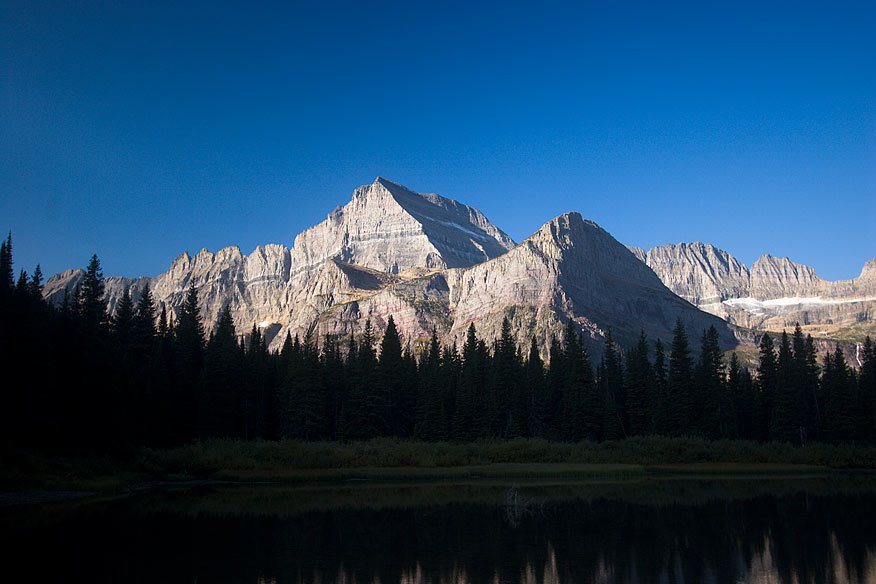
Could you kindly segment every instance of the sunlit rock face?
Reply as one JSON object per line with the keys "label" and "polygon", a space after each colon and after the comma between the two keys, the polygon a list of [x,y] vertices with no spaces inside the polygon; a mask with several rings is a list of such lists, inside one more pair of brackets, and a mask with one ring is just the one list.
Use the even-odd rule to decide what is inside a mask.
{"label": "sunlit rock face", "polygon": [[[245,333],[254,325],[265,329],[274,347],[278,345],[287,332],[295,336],[341,334],[360,331],[366,318],[372,318],[378,331],[391,313],[403,331],[413,338],[427,337],[434,326],[443,332],[449,322],[446,283],[438,273],[448,268],[463,268],[494,258],[514,247],[514,242],[476,209],[434,194],[420,194],[380,177],[371,184],[357,188],[348,204],[330,213],[326,220],[296,236],[292,249],[282,245],[262,245],[246,256],[236,247],[226,247],[215,253],[203,249],[193,257],[185,252],[175,259],[168,270],[154,278],[106,278],[108,307],[111,313],[125,289],[129,289],[136,302],[144,285],[148,282],[157,302],[167,308],[171,316],[178,312],[190,284],[197,288],[202,314],[209,330],[226,304],[230,307],[238,333]],[[48,279],[44,292],[48,301],[61,305],[66,290],[71,297],[83,274],[82,270],[67,270]]]}
{"label": "sunlit rock face", "polygon": [[[73,302],[75,291],[85,272],[81,269],[69,269],[49,277],[44,286],[43,295],[48,302],[57,306],[63,305],[66,296],[68,302]],[[147,277],[133,278],[111,276],[106,278],[106,299],[109,313],[113,313],[126,288],[131,290],[135,298],[139,298],[138,290],[151,280]]]}
{"label": "sunlit rock face", "polygon": [[683,298],[696,305],[718,302],[728,297],[740,297],[748,292],[749,284],[749,272],[745,266],[728,253],[709,244],[698,243],[684,244],[668,245],[653,248],[648,252],[639,251],[636,255],[652,269],[670,289]]}
{"label": "sunlit rock face", "polygon": [[814,269],[809,266],[796,263],[787,258],[778,258],[767,254],[760,257],[752,266],[750,272],[750,282],[747,296],[760,299],[768,299],[798,296],[802,297],[817,296],[821,288],[828,283],[817,276]]}
{"label": "sunlit rock face", "polygon": [[373,184],[358,188],[348,204],[333,211],[326,220],[296,237],[292,252],[294,274],[300,274],[327,259],[334,258],[346,263],[393,274],[397,274],[409,268],[442,269],[450,267],[466,267],[498,256],[514,246],[514,242],[493,224],[478,210],[434,194],[419,194],[393,182],[378,177]]}
{"label": "sunlit rock face", "polygon": [[448,270],[447,275],[454,320],[450,335],[459,339],[471,322],[488,338],[497,337],[503,317],[508,317],[521,345],[525,345],[533,333],[540,343],[548,343],[551,336],[560,336],[563,324],[571,318],[576,321],[597,352],[610,328],[615,340],[625,347],[631,345],[643,330],[651,339],[669,339],[678,318],[696,335],[713,324],[718,330],[725,345],[732,345],[733,337],[725,322],[696,309],[673,293],[626,248],[595,223],[585,220],[577,213],[566,213],[549,222],[514,249],[499,258],[462,270]]}
{"label": "sunlit rock face", "polygon": [[[273,349],[279,347],[286,335],[303,337],[311,334],[319,342],[327,336],[359,335],[368,319],[379,334],[392,314],[405,343],[417,351],[435,330],[444,341],[461,343],[469,326],[474,324],[482,338],[497,339],[503,319],[508,318],[521,348],[527,348],[533,335],[545,353],[552,337],[563,337],[566,322],[573,320],[597,357],[610,330],[622,347],[631,346],[641,333],[668,341],[679,318],[694,337],[710,326],[718,328],[724,347],[734,345],[733,333],[725,322],[700,310],[677,295],[696,303],[735,297],[750,288],[747,268],[721,250],[703,244],[646,251],[626,248],[598,225],[570,212],[548,222],[518,246],[476,209],[434,194],[420,194],[380,177],[371,184],[356,189],[349,203],[332,211],[324,221],[296,236],[293,247],[265,244],[246,256],[236,247],[177,256],[167,271],[151,279],[107,278],[107,296],[111,311],[127,287],[135,299],[148,281],[156,300],[175,317],[190,286],[196,288],[208,332],[228,305],[240,335],[260,326]],[[60,303],[65,290],[72,291],[83,274],[79,269],[55,275],[46,285],[45,293],[51,302]],[[790,274],[793,268],[779,264],[764,270],[764,282]]]}
{"label": "sunlit rock face", "polygon": [[657,246],[646,252],[638,248],[631,248],[632,253],[653,270],[668,288],[700,308],[738,325],[749,328],[779,330],[799,323],[812,326],[814,331],[830,335],[848,328],[861,327],[866,333],[876,317],[876,260],[868,260],[858,278],[833,282],[820,278],[812,267],[764,254],[749,269],[730,254],[709,244],[698,243]]}

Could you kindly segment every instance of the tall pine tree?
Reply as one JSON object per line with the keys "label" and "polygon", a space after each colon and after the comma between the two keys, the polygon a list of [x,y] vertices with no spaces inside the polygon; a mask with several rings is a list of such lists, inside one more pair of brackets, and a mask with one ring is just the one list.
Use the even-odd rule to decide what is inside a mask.
{"label": "tall pine tree", "polygon": [[698,422],[694,417],[696,413],[696,401],[693,384],[693,367],[688,338],[682,321],[678,319],[674,330],[670,356],[667,383],[667,391],[669,426],[669,430],[672,435],[686,435],[692,433]]}

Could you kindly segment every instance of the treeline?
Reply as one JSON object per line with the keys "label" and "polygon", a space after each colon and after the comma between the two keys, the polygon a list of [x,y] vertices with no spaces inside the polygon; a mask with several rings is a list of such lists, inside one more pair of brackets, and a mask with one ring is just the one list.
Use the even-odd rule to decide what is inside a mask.
{"label": "treeline", "polygon": [[551,339],[547,367],[534,337],[525,352],[518,348],[506,319],[499,339],[488,345],[470,325],[463,347],[442,345],[434,332],[426,350],[418,357],[405,347],[391,317],[379,338],[367,321],[363,335],[343,338],[286,338],[280,351],[270,352],[258,328],[239,336],[227,306],[208,336],[193,285],[172,323],[164,306],[158,307],[147,285],[139,292],[136,304],[127,291],[109,316],[99,259],[93,256],[77,289],[56,308],[44,302],[40,268],[13,279],[12,236],[0,245],[0,350],[6,359],[2,427],[4,440],[58,450],[106,450],[142,445],[167,446],[212,437],[249,439],[356,440],[385,436],[435,441],[469,441],[487,437],[540,437],[560,441],[603,440],[645,435],[692,436],[782,441],[803,444],[812,441],[873,443],[876,439],[876,352],[869,337],[860,352],[861,370],[849,369],[839,349],[818,362],[812,338],[797,328],[792,335],[761,336],[759,366],[754,374],[740,365],[735,353],[725,363],[714,327],[702,333],[697,357],[679,320],[668,352],[659,338],[654,344],[642,334],[635,345],[622,352],[609,333],[602,358],[593,364],[573,322],[568,323],[563,339]]}

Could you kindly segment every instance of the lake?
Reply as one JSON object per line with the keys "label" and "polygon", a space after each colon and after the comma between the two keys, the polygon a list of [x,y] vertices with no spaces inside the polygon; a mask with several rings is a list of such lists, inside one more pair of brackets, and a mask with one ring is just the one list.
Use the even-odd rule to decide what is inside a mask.
{"label": "lake", "polygon": [[0,508],[5,574],[25,574],[31,581],[407,583],[448,582],[713,583],[876,582],[876,476],[834,474],[809,477],[672,478],[585,482],[533,483],[472,482],[410,485],[372,484],[291,488],[218,485],[157,490],[124,496]]}

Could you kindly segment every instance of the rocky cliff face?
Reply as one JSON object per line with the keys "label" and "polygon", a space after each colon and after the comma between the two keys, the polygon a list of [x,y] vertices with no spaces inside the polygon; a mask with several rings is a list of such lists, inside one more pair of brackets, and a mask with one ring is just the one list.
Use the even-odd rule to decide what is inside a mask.
{"label": "rocky cliff face", "polygon": [[[291,249],[281,245],[260,246],[249,255],[243,255],[237,247],[226,247],[213,254],[206,249],[193,256],[183,253],[174,260],[167,271],[154,278],[107,278],[107,298],[111,312],[127,287],[136,300],[142,287],[148,282],[158,303],[162,303],[173,313],[178,310],[191,283],[197,288],[205,323],[212,325],[225,305],[230,306],[238,332],[246,332],[256,323],[271,337],[282,331],[294,334],[318,333],[320,316],[331,308],[364,299],[402,280],[410,280],[451,267],[464,267],[496,257],[514,246],[514,242],[478,210],[434,194],[419,194],[379,176],[372,184],[357,188],[348,204],[335,210],[322,223],[299,234]],[[71,294],[82,276],[82,270],[67,270],[48,279],[44,293],[49,302],[62,303],[65,289]],[[325,325],[327,332],[344,332],[356,328],[351,324]]]}
{"label": "rocky cliff face", "polygon": [[[446,341],[461,341],[469,324],[474,323],[483,337],[496,338],[503,318],[509,317],[522,347],[526,347],[532,334],[546,345],[552,335],[561,335],[565,321],[575,319],[598,355],[608,328],[622,345],[630,345],[641,331],[668,341],[677,318],[682,318],[694,336],[710,325],[718,327],[727,346],[734,340],[726,324],[677,297],[637,257],[595,224],[574,213],[559,216],[518,246],[477,210],[434,194],[421,195],[379,177],[373,184],[358,188],[348,204],[335,210],[322,223],[299,234],[291,249],[281,245],[266,245],[245,256],[235,247],[178,256],[167,271],[152,279],[107,278],[107,295],[112,308],[127,286],[135,297],[148,281],[157,300],[173,313],[179,308],[190,284],[197,288],[205,322],[209,330],[226,304],[231,308],[237,330],[245,334],[254,324],[261,327],[275,349],[286,335],[343,335],[360,333],[367,318],[380,330],[392,314],[406,343],[425,343],[434,327]],[[82,271],[68,271],[49,278],[45,290],[46,297],[56,303],[77,284]]]}
{"label": "rocky cliff face", "polygon": [[622,347],[631,345],[643,329],[652,339],[661,338],[668,342],[677,319],[681,318],[694,337],[711,324],[719,329],[724,346],[732,346],[736,340],[726,322],[697,309],[674,294],[630,252],[596,224],[585,220],[577,213],[568,213],[548,223],[519,245],[499,257],[465,268],[452,268],[409,278],[399,277],[384,281],[369,289],[357,289],[356,294],[289,326],[292,332],[313,317],[311,330],[319,335],[360,333],[366,317],[382,328],[391,313],[406,341],[425,344],[434,326],[445,342],[462,342],[469,324],[474,324],[480,335],[488,339],[498,338],[503,318],[509,318],[520,346],[525,348],[534,334],[545,352],[552,336],[562,337],[565,323],[572,318],[585,335],[592,353],[599,356],[609,327]]}
{"label": "rocky cliff face", "polygon": [[848,334],[850,339],[860,335],[849,331],[859,329],[866,334],[872,328],[876,311],[876,260],[867,261],[859,278],[833,282],[818,277],[813,268],[786,259],[763,254],[749,269],[731,255],[709,244],[694,243],[658,246],[648,251],[638,250],[637,257],[651,268],[671,290],[700,308],[738,325],[750,328],[776,330],[793,326],[798,322],[825,336]]}
{"label": "rocky cliff face", "polygon": [[[59,306],[63,304],[66,295],[69,301],[72,301],[75,290],[84,275],[84,269],[69,269],[48,278],[44,287],[44,296],[49,303]],[[111,276],[106,278],[106,297],[109,313],[113,312],[125,289],[129,289],[135,299],[139,299],[139,290],[151,279],[146,277],[134,278]]]}
{"label": "rocky cliff face", "polygon": [[827,282],[816,275],[814,269],[809,266],[796,263],[787,258],[778,258],[767,254],[761,256],[752,266],[750,272],[749,287],[746,295],[753,298],[764,299],[817,296],[821,290],[827,291]]}
{"label": "rocky cliff face", "polygon": [[709,244],[693,243],[658,247],[637,256],[651,268],[670,289],[683,298],[696,305],[718,302],[729,297],[741,297],[749,287],[749,273],[745,266],[728,253]]}
{"label": "rocky cliff face", "polygon": [[517,340],[523,345],[532,334],[545,343],[553,335],[558,335],[567,319],[574,319],[588,336],[592,347],[597,353],[609,328],[617,341],[624,347],[632,345],[642,329],[651,339],[661,338],[668,343],[677,319],[681,319],[694,338],[711,325],[719,329],[725,346],[733,345],[733,336],[726,323],[697,309],[674,294],[626,248],[595,223],[585,220],[577,213],[567,213],[549,222],[521,244],[503,256],[467,269],[447,271],[454,321],[451,331],[458,338],[472,321],[489,337],[497,336],[503,317],[508,316],[521,338]]}
{"label": "rocky cliff face", "polygon": [[486,219],[480,211],[434,194],[417,194],[400,185],[379,177],[373,183],[355,190],[351,202],[333,211],[324,222],[296,236],[292,252],[293,275],[301,274],[330,257],[346,263],[394,274],[413,268],[438,269],[469,266],[498,256],[514,246],[514,241]]}

